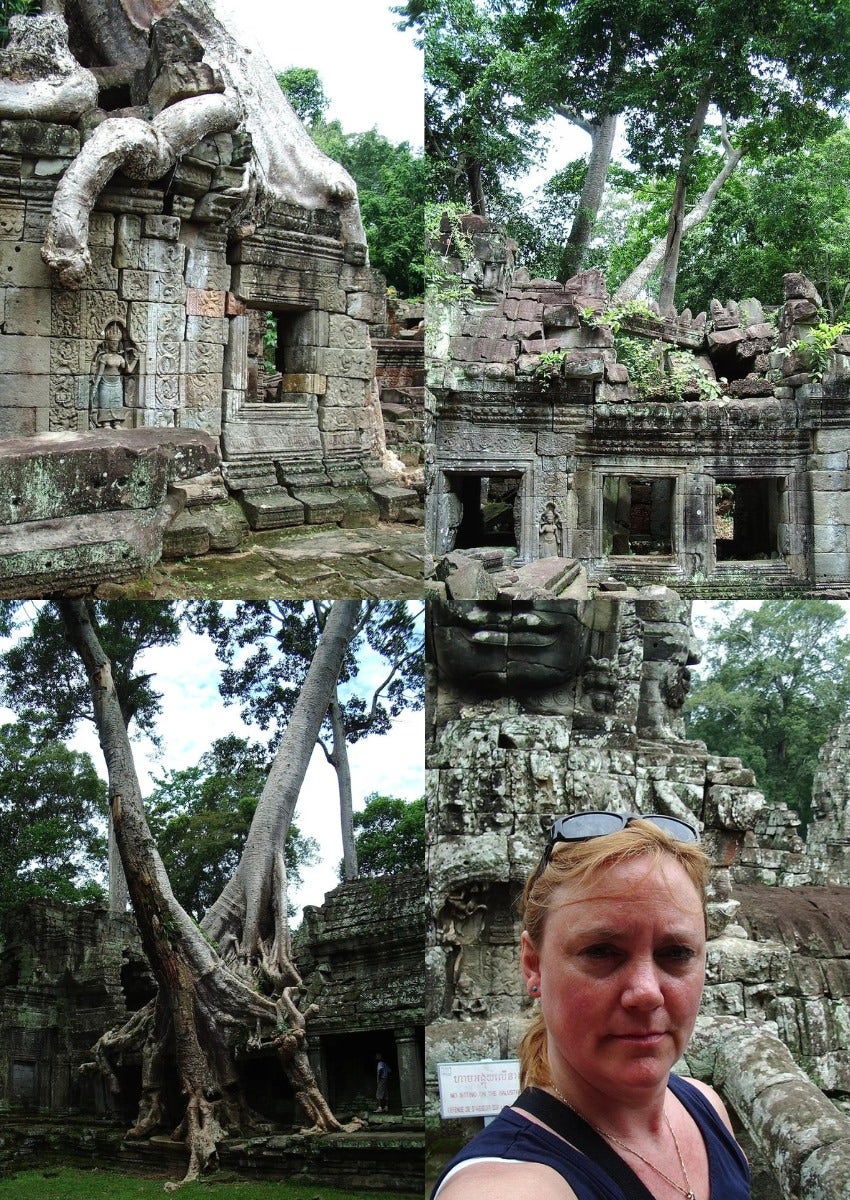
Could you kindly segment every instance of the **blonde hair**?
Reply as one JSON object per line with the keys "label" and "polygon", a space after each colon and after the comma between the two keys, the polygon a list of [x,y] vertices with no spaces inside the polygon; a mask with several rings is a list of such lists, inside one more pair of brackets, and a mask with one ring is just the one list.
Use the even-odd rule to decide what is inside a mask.
{"label": "blonde hair", "polygon": [[[610,867],[646,857],[649,869],[670,857],[683,868],[699,894],[705,914],[707,882],[712,863],[697,843],[678,841],[657,826],[647,821],[633,820],[620,831],[584,841],[556,843],[547,866],[538,874],[537,870],[528,878],[522,898],[525,931],[535,946],[541,946],[546,920],[552,907],[553,894],[563,885],[584,883]],[[520,1043],[520,1086],[548,1086],[552,1082],[547,1053],[547,1029],[539,1008]]]}

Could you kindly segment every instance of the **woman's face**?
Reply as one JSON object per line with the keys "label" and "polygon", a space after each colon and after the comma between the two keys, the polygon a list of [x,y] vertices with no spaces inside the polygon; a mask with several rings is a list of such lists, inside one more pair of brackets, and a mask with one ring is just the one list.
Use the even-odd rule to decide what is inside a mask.
{"label": "woman's face", "polygon": [[700,895],[684,869],[673,859],[665,856],[657,866],[647,857],[609,867],[589,881],[562,886],[554,895],[539,947],[533,945],[527,933],[523,933],[522,964],[528,987],[537,986],[548,1035],[549,1063],[556,1083],[563,1091],[572,1087],[574,1097],[590,1088],[602,1098],[635,1099],[666,1085],[668,1071],[683,1052],[691,1034],[700,1003],[705,967],[705,926]]}

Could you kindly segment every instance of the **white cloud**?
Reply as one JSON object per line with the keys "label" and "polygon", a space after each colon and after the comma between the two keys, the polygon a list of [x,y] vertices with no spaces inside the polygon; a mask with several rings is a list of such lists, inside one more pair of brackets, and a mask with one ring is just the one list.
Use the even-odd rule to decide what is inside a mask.
{"label": "white cloud", "polygon": [[282,4],[277,0],[219,0],[219,9],[226,2],[233,13],[228,26],[259,44],[276,72],[293,66],[316,68],[331,104],[327,117],[339,120],[345,133],[363,132],[375,127],[393,142],[408,141],[413,146],[422,147],[424,122],[422,54],[415,48],[411,33],[398,31],[390,0],[312,0],[306,5]]}

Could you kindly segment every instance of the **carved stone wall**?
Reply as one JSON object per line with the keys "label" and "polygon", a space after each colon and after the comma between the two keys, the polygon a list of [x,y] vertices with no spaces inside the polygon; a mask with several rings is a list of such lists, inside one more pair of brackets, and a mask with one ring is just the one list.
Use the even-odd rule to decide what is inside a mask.
{"label": "carved stone wall", "polygon": [[[533,1009],[520,974],[518,897],[545,844],[545,831],[556,816],[589,808],[668,813],[698,823],[714,866],[710,882],[708,962],[701,1023],[686,1067],[722,1089],[748,1131],[764,1181],[753,1194],[763,1200],[809,1195],[838,1200],[843,1184],[835,1164],[850,1154],[850,1124],[836,1109],[850,1107],[850,976],[847,971],[850,886],[840,872],[846,801],[845,730],[835,731],[822,756],[817,813],[824,826],[808,853],[788,808],[767,808],[753,773],[739,760],[710,754],[702,743],[686,740],[679,716],[696,650],[690,638],[689,605],[661,588],[633,593],[599,593],[594,601],[523,601],[433,602],[429,651],[431,699],[428,750],[427,1104],[430,1117],[436,1116],[436,1064],[513,1057]],[[739,1063],[722,1047],[726,1038],[751,1047]],[[817,1137],[800,1106],[805,1094],[817,1110]],[[789,1050],[797,1067],[781,1065]]]}
{"label": "carved stone wall", "polygon": [[[429,549],[435,556],[498,546],[502,561],[526,561],[555,553],[580,559],[594,581],[610,573],[638,583],[665,583],[691,595],[847,587],[850,577],[847,535],[850,522],[841,497],[848,489],[850,338],[840,337],[825,362],[814,366],[804,347],[818,318],[819,297],[810,282],[798,274],[786,274],[784,303],[767,312],[757,300],[711,304],[711,314],[660,316],[649,309],[605,315],[611,304],[600,272],[586,271],[563,284],[534,278],[515,266],[513,244],[481,222],[470,218],[468,259],[458,256],[450,234],[444,248],[469,295],[459,300],[436,296],[430,309],[426,357],[434,407],[427,523]],[[618,358],[613,327],[643,349],[642,375]],[[501,520],[488,495],[511,484],[514,521]]]}
{"label": "carved stone wall", "polygon": [[424,877],[418,870],[396,875],[348,882],[326,894],[322,907],[305,907],[304,921],[296,939],[296,958],[310,994],[321,1007],[309,1026],[311,1057],[319,1079],[327,1085],[330,1102],[373,1107],[376,1053],[382,1053],[391,1069],[389,1107],[421,1121],[424,1101],[423,1078],[424,914],[422,908]]}
{"label": "carved stone wall", "polygon": [[[199,132],[160,179],[131,178],[104,161],[88,226],[88,262],[79,280],[49,268],[42,252],[76,220],[77,197],[56,199],[58,190],[79,172],[79,155],[107,126],[143,127],[191,101],[218,103],[226,85],[181,17],[169,17],[153,25],[148,63],[141,71],[99,66],[97,79],[70,56],[62,17],[13,17],[15,45],[0,53],[0,440],[44,434],[173,429],[215,437],[222,464],[200,478],[169,548],[179,554],[237,547],[248,523],[255,530],[318,524],[375,524],[380,517],[412,519],[417,494],[401,485],[400,470],[387,456],[369,324],[386,324],[385,281],[366,264],[366,246],[352,237],[349,208],[326,201],[289,204],[271,193],[258,203],[256,141],[235,115],[227,132]],[[63,61],[51,86],[94,90],[75,104],[50,103],[36,120],[17,93],[42,86],[39,63],[53,55]],[[245,517],[221,516],[229,495],[239,500]]]}

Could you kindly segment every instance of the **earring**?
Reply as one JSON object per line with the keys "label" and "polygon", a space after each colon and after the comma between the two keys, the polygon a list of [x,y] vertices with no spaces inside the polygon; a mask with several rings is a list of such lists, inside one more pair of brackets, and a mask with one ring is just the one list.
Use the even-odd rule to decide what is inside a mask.
{"label": "earring", "polygon": [[537,985],[533,985],[531,989],[531,992],[535,994],[539,992],[539,988]]}

